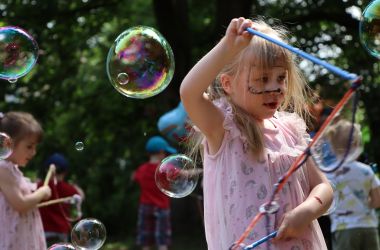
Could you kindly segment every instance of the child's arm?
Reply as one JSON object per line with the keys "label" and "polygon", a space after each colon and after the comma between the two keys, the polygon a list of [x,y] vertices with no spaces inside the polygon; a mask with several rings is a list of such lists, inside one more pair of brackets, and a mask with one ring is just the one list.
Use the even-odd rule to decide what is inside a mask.
{"label": "child's arm", "polygon": [[369,206],[372,208],[379,208],[380,206],[380,187],[376,187],[378,188],[375,188],[370,191],[369,200]]}
{"label": "child's arm", "polygon": [[41,200],[49,198],[51,195],[51,189],[47,186],[43,186],[39,188],[34,192],[28,195],[24,195],[21,190],[13,175],[9,170],[5,169],[0,169],[0,190],[4,195],[6,199],[9,203],[16,211],[21,212],[25,212],[31,209],[36,207],[36,206]]}
{"label": "child's arm", "polygon": [[209,52],[193,67],[184,79],[181,85],[180,90],[181,99],[186,110],[191,120],[202,132],[207,137],[210,148],[210,151],[218,151],[224,134],[224,130],[222,125],[224,117],[222,113],[204,96],[204,93],[214,80],[218,74],[226,64],[230,63],[239,52],[248,45],[252,37],[245,29],[253,24],[250,20],[242,18],[231,20],[227,29],[225,37]]}
{"label": "child's arm", "polygon": [[276,241],[280,240],[284,240],[290,238],[298,237],[303,234],[308,225],[314,220],[321,216],[327,211],[331,204],[333,199],[333,190],[328,180],[325,176],[317,167],[312,160],[308,160],[307,165],[309,182],[311,187],[311,191],[307,199],[295,208],[286,214],[285,214],[282,222],[279,228],[277,236],[275,239]]}

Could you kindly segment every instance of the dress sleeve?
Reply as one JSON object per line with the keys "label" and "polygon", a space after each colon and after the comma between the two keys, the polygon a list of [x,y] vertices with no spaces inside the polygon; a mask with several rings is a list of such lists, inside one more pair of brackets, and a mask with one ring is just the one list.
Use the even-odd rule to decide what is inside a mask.
{"label": "dress sleeve", "polygon": [[307,127],[305,122],[298,114],[294,113],[282,112],[278,112],[277,114],[279,121],[280,119],[289,132],[295,140],[297,146],[298,145],[306,146],[306,145],[309,139],[310,141],[310,135],[306,132]]}

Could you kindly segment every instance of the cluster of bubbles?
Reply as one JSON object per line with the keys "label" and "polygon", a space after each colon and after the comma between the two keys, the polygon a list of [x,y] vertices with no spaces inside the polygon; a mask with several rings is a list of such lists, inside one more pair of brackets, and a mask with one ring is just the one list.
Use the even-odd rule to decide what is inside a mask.
{"label": "cluster of bubbles", "polygon": [[68,250],[72,249],[89,250],[95,250],[100,249],[103,245],[106,239],[106,229],[103,223],[98,220],[94,218],[87,218],[81,220],[73,226],[71,233],[71,243],[59,243],[55,244],[48,248],[48,250]]}

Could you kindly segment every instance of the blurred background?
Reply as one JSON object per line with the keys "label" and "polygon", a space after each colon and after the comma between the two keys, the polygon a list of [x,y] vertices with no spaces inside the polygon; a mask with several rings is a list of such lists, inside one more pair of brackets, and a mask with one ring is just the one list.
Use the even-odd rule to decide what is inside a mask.
{"label": "blurred background", "polygon": [[[190,68],[222,37],[231,18],[242,16],[247,17],[263,16],[274,23],[279,21],[289,29],[292,34],[291,43],[301,49],[346,70],[364,76],[357,121],[362,124],[367,162],[380,162],[380,139],[374,135],[379,134],[380,122],[379,60],[369,55],[360,43],[359,34],[359,23],[361,14],[370,1],[338,0],[334,1],[320,0],[208,0],[78,0],[74,1],[56,0],[1,0],[0,5],[0,26],[17,26],[23,28],[33,36],[39,47],[39,59],[31,72],[14,83],[0,79],[0,111],[21,110],[31,112],[43,125],[45,135],[35,158],[25,170],[26,174],[34,179],[41,178],[41,168],[43,160],[54,151],[64,152],[70,162],[70,179],[80,185],[87,195],[83,207],[84,217],[94,217],[103,222],[107,230],[107,241],[103,249],[133,249],[134,245],[138,200],[138,187],[130,182],[130,175],[147,157],[143,147],[150,136],[158,134],[157,121],[163,114],[176,107],[180,101],[178,92],[181,81]],[[175,74],[170,84],[161,94],[145,99],[134,99],[123,96],[114,89],[106,74],[106,62],[107,54],[117,36],[125,30],[138,25],[150,26],[158,30],[167,40],[173,49],[175,60]],[[199,186],[192,195],[181,199],[172,199],[172,212],[174,249],[205,249],[200,192]],[[301,66],[321,101],[316,113],[320,116],[323,109],[333,107],[349,87],[344,81],[321,67],[300,59]],[[79,149],[77,143],[83,143],[83,149]]]}

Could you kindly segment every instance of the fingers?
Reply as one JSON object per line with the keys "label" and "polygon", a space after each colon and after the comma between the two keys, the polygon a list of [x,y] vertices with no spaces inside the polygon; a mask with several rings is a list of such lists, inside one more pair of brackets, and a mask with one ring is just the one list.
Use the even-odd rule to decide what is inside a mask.
{"label": "fingers", "polygon": [[249,19],[247,19],[243,17],[238,17],[240,18],[236,18],[232,19],[231,23],[232,29],[236,31],[236,34],[241,35],[248,35],[248,32],[245,30],[249,27],[252,27],[253,22]]}

